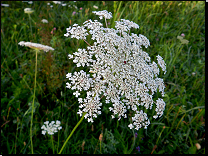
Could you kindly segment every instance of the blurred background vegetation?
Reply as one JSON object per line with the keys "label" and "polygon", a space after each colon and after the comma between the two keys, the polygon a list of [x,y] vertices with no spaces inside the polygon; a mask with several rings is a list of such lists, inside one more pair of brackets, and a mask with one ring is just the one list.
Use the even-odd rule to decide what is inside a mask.
{"label": "blurred background vegetation", "polygon": [[[119,154],[123,153],[140,154],[147,154],[151,153],[156,154],[190,154],[201,153],[205,154],[205,2],[201,1],[156,1],[152,2],[148,1],[68,1],[57,4],[51,1],[2,1],[3,4],[9,4],[9,6],[1,5],[1,125],[1,154],[17,154],[15,153],[28,154],[31,152],[29,133],[29,128],[31,117],[31,104],[33,96],[35,63],[35,54],[30,48],[18,46],[19,41],[25,41],[43,44],[53,47],[56,50],[38,54],[38,69],[34,119],[33,122],[33,140],[34,152],[40,154],[52,154],[50,138],[41,134],[41,127],[46,120],[60,120],[63,129],[53,136],[56,152],[58,152],[66,139],[80,118],[76,113],[78,110],[78,103],[71,90],[66,89],[66,73],[80,70],[69,60],[67,55],[77,51],[78,47],[83,48],[87,47],[86,42],[64,37],[67,28],[76,23],[80,25],[88,19],[99,20],[98,16],[92,14],[92,11],[97,11],[106,10],[113,13],[113,18],[108,21],[109,27],[115,27],[114,21],[122,19],[127,19],[136,23],[140,26],[141,29],[130,31],[137,34],[142,34],[147,37],[150,41],[151,46],[144,50],[150,54],[152,61],[156,60],[158,54],[163,57],[167,65],[167,74],[158,76],[163,78],[166,86],[165,94],[166,109],[163,116],[157,120],[150,118],[151,125],[145,131],[143,128],[138,131],[129,129],[128,126],[132,114],[130,112],[128,118],[117,121],[117,119],[111,119],[111,114],[105,104],[102,109],[102,114],[96,119],[94,123],[88,123],[85,119],[81,124],[71,138],[62,153],[64,154],[74,153],[79,154],[83,153],[96,154],[104,153]],[[31,8],[35,11],[29,16],[24,13],[24,8]],[[47,19],[49,23],[42,23],[41,19]],[[100,143],[99,136],[103,132],[103,138]],[[196,143],[200,144],[201,148],[197,150]],[[88,43],[92,43],[91,38],[87,38]],[[156,93],[154,100],[159,97]],[[137,135],[136,140],[133,139],[135,134]],[[181,35],[182,39],[176,38]],[[153,114],[154,110],[148,114]]]}

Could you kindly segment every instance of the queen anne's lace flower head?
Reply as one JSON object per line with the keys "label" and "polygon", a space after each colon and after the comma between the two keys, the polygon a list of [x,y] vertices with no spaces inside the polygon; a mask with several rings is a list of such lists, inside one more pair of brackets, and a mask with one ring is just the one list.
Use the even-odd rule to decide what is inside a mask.
{"label": "queen anne's lace flower head", "polygon": [[58,132],[58,130],[62,129],[62,126],[60,126],[61,122],[57,120],[56,122],[54,121],[53,120],[50,124],[49,121],[44,122],[45,126],[44,124],[41,128],[42,130],[43,128],[42,133],[44,136],[46,133],[47,131],[49,135],[53,135],[54,133]]}
{"label": "queen anne's lace flower head", "polygon": [[35,11],[30,8],[25,8],[24,11],[25,13],[30,14],[34,12]]}
{"label": "queen anne's lace flower head", "polygon": [[44,50],[42,51],[48,52],[50,50],[55,50],[53,48],[48,46],[36,43],[27,42],[23,41],[22,41],[18,43],[20,46],[25,46],[29,47],[33,49]]}
{"label": "queen anne's lace flower head", "polygon": [[106,19],[111,19],[112,17],[112,13],[107,11],[108,10],[105,10],[101,11],[95,11],[91,12],[99,16],[100,20],[101,19],[104,17]]}
{"label": "queen anne's lace flower head", "polygon": [[[81,39],[85,40],[87,35],[91,35],[91,39],[95,42],[91,45],[86,42],[89,46],[85,49],[78,48],[77,52],[68,55],[69,59],[72,59],[74,63],[76,63],[77,67],[87,67],[87,72],[83,70],[76,72],[67,74],[66,77],[71,83],[67,82],[67,88],[74,90],[73,95],[78,98],[78,101],[80,105],[77,113],[81,116],[86,113],[84,117],[90,122],[93,122],[97,115],[101,114],[101,106],[105,104],[100,102],[103,97],[106,105],[110,105],[109,109],[112,113],[112,118],[118,117],[119,121],[122,117],[127,118],[127,113],[129,110],[134,112],[134,116],[132,118],[132,122],[129,126],[130,129],[134,128],[138,130],[143,127],[146,128],[150,123],[147,112],[142,110],[155,109],[156,113],[152,118],[157,118],[162,116],[165,109],[165,102],[160,97],[156,102],[152,99],[154,94],[159,91],[164,98],[165,91],[164,93],[165,86],[162,78],[158,78],[160,66],[165,73],[166,71],[166,65],[161,56],[157,55],[157,65],[153,60],[152,64],[149,54],[142,49],[143,47],[147,48],[150,44],[149,40],[144,35],[131,33],[129,31],[133,28],[139,29],[139,25],[131,21],[123,19],[116,21],[115,29],[111,28],[104,28],[102,23],[101,23],[96,20],[93,21],[90,19],[83,23],[83,26],[79,26],[75,24],[67,29],[66,37]],[[94,13],[102,18],[108,19],[112,18],[112,14],[105,10],[103,11],[94,11]],[[85,90],[87,96],[84,98],[79,95]]]}
{"label": "queen anne's lace flower head", "polygon": [[41,22],[44,23],[48,23],[48,20],[44,19],[42,19]]}

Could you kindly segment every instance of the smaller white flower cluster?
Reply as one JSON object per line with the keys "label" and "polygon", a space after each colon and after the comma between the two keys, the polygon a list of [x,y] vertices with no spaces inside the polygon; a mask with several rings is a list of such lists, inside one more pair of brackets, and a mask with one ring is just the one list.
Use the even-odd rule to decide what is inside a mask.
{"label": "smaller white flower cluster", "polygon": [[44,23],[48,23],[48,20],[44,19],[42,19],[41,22]]}
{"label": "smaller white flower cluster", "polygon": [[40,128],[43,129],[42,132],[43,135],[45,135],[47,131],[49,135],[53,135],[54,133],[58,132],[58,130],[62,129],[62,126],[60,126],[61,122],[57,120],[55,121],[57,122],[53,121],[50,123],[49,122],[49,121],[44,122],[45,125],[44,125]]}
{"label": "smaller white flower cluster", "polygon": [[86,24],[84,26],[88,28],[89,29],[91,29],[90,34],[92,34],[92,30],[96,31],[100,29],[100,28],[104,25],[96,20],[94,20],[94,22],[90,19],[86,21],[82,24]]}
{"label": "smaller white flower cluster", "polygon": [[41,44],[28,42],[22,41],[18,43],[20,46],[25,46],[29,47],[33,49],[37,49],[42,50],[46,52],[48,52],[50,50],[55,50],[51,47],[47,46]]}
{"label": "smaller white flower cluster", "polygon": [[30,8],[25,8],[24,11],[25,13],[30,14],[34,12],[35,11]]}
{"label": "smaller white flower cluster", "polygon": [[119,32],[123,32],[128,31],[132,28],[134,28],[139,29],[139,25],[131,21],[123,19],[120,20],[122,21],[115,21],[116,23],[115,29],[116,27],[118,31],[119,29]]}
{"label": "smaller white flower cluster", "polygon": [[94,4],[93,8],[98,9],[98,6],[95,6]]}
{"label": "smaller white flower cluster", "polygon": [[[85,64],[88,66],[89,66],[89,63],[87,62],[91,62],[94,60],[91,59],[92,57],[91,53],[89,56],[88,53],[85,49],[80,49],[79,47],[78,52],[74,53],[75,57],[76,56],[73,61],[73,62],[77,64],[77,67],[83,66],[84,68]],[[71,55],[72,57],[74,56],[72,55]]]}
{"label": "smaller white flower cluster", "polygon": [[147,129],[147,127],[150,123],[149,119],[148,118],[146,113],[143,113],[143,110],[140,111],[136,111],[137,115],[136,113],[134,117],[132,117],[133,124],[129,124],[128,126],[130,129],[134,128],[135,125],[137,127],[134,129],[138,130],[142,127],[144,127],[144,129]]}
{"label": "smaller white flower cluster", "polygon": [[107,11],[108,10],[105,10],[101,11],[95,11],[91,12],[95,14],[100,16],[98,17],[101,19],[103,19],[103,17],[106,19],[111,19],[112,17],[112,13]]}
{"label": "smaller white flower cluster", "polygon": [[132,33],[132,41],[133,41],[138,45],[140,49],[142,48],[141,45],[145,46],[146,49],[149,45],[150,47],[150,43],[148,39],[143,35],[139,34],[139,38],[136,34]]}
{"label": "smaller white flower cluster", "polygon": [[166,64],[163,59],[159,54],[157,57],[156,55],[158,63],[164,72],[165,75],[166,71]]}
{"label": "smaller white flower cluster", "polygon": [[9,7],[9,4],[1,4],[1,6],[8,7]]}
{"label": "smaller white flower cluster", "polygon": [[61,1],[51,1],[56,4],[61,4]]}
{"label": "smaller white flower cluster", "polygon": [[71,38],[82,39],[86,39],[86,36],[89,34],[85,32],[88,30],[84,29],[84,27],[83,26],[79,27],[81,26],[78,26],[78,24],[74,24],[73,27],[70,27],[66,29],[67,31],[67,33],[63,35],[67,37],[70,36],[71,33]]}
{"label": "smaller white flower cluster", "polygon": [[156,119],[157,117],[158,119],[158,114],[160,118],[163,114],[164,109],[165,111],[165,102],[162,100],[164,99],[158,98],[159,99],[155,101],[157,101],[156,105],[156,109],[157,115],[155,115],[152,117]]}
{"label": "smaller white flower cluster", "polygon": [[139,29],[139,25],[137,24],[132,21],[127,20],[123,19],[120,20],[125,24],[123,25],[125,25],[129,27],[130,28],[132,28]]}

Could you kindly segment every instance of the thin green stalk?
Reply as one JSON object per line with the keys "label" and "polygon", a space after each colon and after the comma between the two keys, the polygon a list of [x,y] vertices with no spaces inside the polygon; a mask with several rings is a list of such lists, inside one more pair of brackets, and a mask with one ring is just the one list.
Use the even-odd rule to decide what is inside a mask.
{"label": "thin green stalk", "polygon": [[51,135],[51,139],[52,143],[53,155],[54,153],[54,146],[53,139],[53,135]]}
{"label": "thin green stalk", "polygon": [[31,94],[33,94],[32,90],[29,86],[25,79],[26,75],[21,79],[25,82],[25,83],[28,88],[29,90],[30,88]]}
{"label": "thin green stalk", "polygon": [[130,149],[127,154],[131,154],[133,150],[134,150],[136,137],[135,136],[134,130],[132,128],[134,138],[133,141],[133,142]]}
{"label": "thin green stalk", "polygon": [[[113,19],[111,23],[113,23],[112,27],[115,27],[115,21],[117,17],[119,11],[122,3],[122,1],[120,1],[118,8],[116,4],[118,2],[114,1],[114,12]],[[116,9],[117,9],[117,10],[116,11]]]}
{"label": "thin green stalk", "polygon": [[178,123],[176,127],[176,131],[177,130],[179,125],[183,119],[186,114],[186,112],[182,117]]}
{"label": "thin green stalk", "polygon": [[[199,115],[202,111],[202,110],[201,108],[195,117],[194,117],[188,125],[189,126]],[[204,109],[204,111],[205,111],[205,110]]]}
{"label": "thin green stalk", "polygon": [[176,59],[178,59],[178,57],[181,52],[183,48],[182,44],[181,47],[180,45],[176,51],[176,53],[173,59],[173,61],[172,59],[167,67],[168,67],[168,70],[165,77],[168,77],[170,72],[171,72],[175,63]]}
{"label": "thin green stalk", "polygon": [[28,14],[29,16],[30,26],[31,30],[31,34],[33,34],[32,31],[31,23],[31,19],[30,14]]}
{"label": "thin green stalk", "polygon": [[18,127],[19,123],[18,125],[19,118],[17,116],[17,126],[16,133],[15,146],[15,155],[16,153],[16,149],[17,139]]}
{"label": "thin green stalk", "polygon": [[159,135],[158,139],[157,139],[156,144],[156,146],[158,142],[161,136],[161,135],[165,128],[165,126],[164,126],[160,134]]}
{"label": "thin green stalk", "polygon": [[172,127],[171,128],[175,127],[174,126],[175,121],[178,116],[179,113],[182,106],[181,106],[178,111],[172,123]]}
{"label": "thin green stalk", "polygon": [[76,125],[68,137],[61,149],[59,153],[57,154],[61,154],[61,153],[66,145],[69,139],[70,139],[74,132],[80,124],[84,118],[84,117],[86,113],[84,113],[82,117],[78,123]]}
{"label": "thin green stalk", "polygon": [[[179,114],[180,110],[182,106],[181,106],[178,111],[172,123],[172,124],[171,128],[165,136],[164,138],[163,136],[163,140],[171,133],[173,128],[174,128],[174,125],[175,121]],[[161,135],[161,134],[160,133],[160,135]],[[157,141],[158,141],[158,140],[157,139]]]}
{"label": "thin green stalk", "polygon": [[58,143],[57,148],[57,152],[58,154],[59,142],[59,132],[58,135]]}
{"label": "thin green stalk", "polygon": [[33,117],[33,113],[34,105],[35,97],[36,83],[37,68],[37,54],[38,50],[36,50],[36,58],[35,73],[35,77],[34,90],[34,94],[32,106],[31,117],[30,133],[31,147],[31,151],[33,155],[33,148],[32,135],[32,131]]}
{"label": "thin green stalk", "polygon": [[100,154],[101,152],[101,139],[100,141]]}

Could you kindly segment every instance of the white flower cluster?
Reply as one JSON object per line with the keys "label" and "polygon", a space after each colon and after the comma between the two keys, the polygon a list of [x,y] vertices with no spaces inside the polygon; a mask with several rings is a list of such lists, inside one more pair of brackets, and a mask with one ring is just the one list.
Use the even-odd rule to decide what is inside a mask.
{"label": "white flower cluster", "polygon": [[44,23],[48,23],[48,20],[44,19],[42,19],[41,22]]}
{"label": "white flower cluster", "polygon": [[122,21],[116,21],[116,26],[115,27],[118,31],[119,29],[119,32],[124,31],[128,31],[131,29],[129,28],[134,28],[139,29],[139,25],[138,25],[135,23],[131,21],[123,19],[120,20]]}
{"label": "white flower cluster", "polygon": [[30,8],[25,8],[24,11],[25,13],[30,14],[34,12],[35,11]]}
{"label": "white flower cluster", "polygon": [[156,55],[158,63],[164,72],[165,75],[166,71],[166,65],[162,57],[158,55],[157,57]]}
{"label": "white flower cluster", "polygon": [[82,27],[78,26],[78,24],[74,24],[72,28],[71,27],[67,28],[67,33],[63,35],[67,37],[71,34],[71,38],[84,39],[86,39],[86,36],[89,34],[85,32],[88,30],[84,29],[83,25]]}
{"label": "white flower cluster", "polygon": [[134,121],[133,124],[129,124],[128,126],[130,129],[134,128],[134,125],[137,127],[134,129],[139,130],[143,125],[145,130],[146,128],[147,130],[147,126],[151,123],[150,122],[148,118],[146,113],[143,113],[143,110],[139,111],[141,112],[137,111],[136,110],[136,114],[135,117],[132,117],[132,121]]}
{"label": "white flower cluster", "polygon": [[62,129],[62,126],[60,126],[61,122],[57,120],[56,122],[54,121],[53,120],[50,124],[49,121],[44,122],[45,126],[44,124],[41,128],[42,130],[43,128],[42,133],[44,136],[46,133],[47,131],[49,135],[53,135],[54,133],[58,132],[58,130]]}
{"label": "white flower cluster", "polygon": [[[131,21],[122,19],[121,21],[117,21],[115,28],[117,29],[109,28],[104,28],[102,24],[96,20],[95,21],[89,20],[85,21],[82,27],[76,25],[71,29],[67,28],[67,33],[65,36],[71,36],[71,38],[85,39],[88,34],[92,35],[91,39],[94,40],[94,44],[91,45],[85,41],[88,45],[87,49],[79,49],[73,55],[69,54],[69,59],[73,59],[73,62],[76,63],[77,67],[83,66],[87,66],[89,70],[88,73],[82,70],[78,72],[69,73],[65,76],[71,81],[67,83],[67,88],[77,91],[73,93],[77,98],[80,105],[78,113],[81,117],[86,112],[85,116],[88,120],[88,122],[93,122],[93,118],[97,118],[97,115],[101,114],[101,109],[102,103],[100,102],[102,98],[105,98],[105,104],[112,106],[108,108],[112,113],[112,118],[118,117],[118,121],[122,117],[127,118],[127,110],[134,110],[135,116],[131,118],[133,123],[128,126],[131,128],[139,129],[142,127],[146,128],[150,123],[147,114],[142,111],[145,109],[152,109],[155,102],[155,107],[156,115],[153,116],[154,118],[161,117],[165,108],[165,102],[160,98],[154,102],[153,100],[153,96],[157,91],[161,92],[163,98],[165,93],[164,91],[165,87],[163,79],[157,77],[159,74],[159,67],[153,60],[152,64],[149,54],[142,50],[143,45],[146,49],[150,44],[149,40],[141,34],[137,35],[129,32],[132,27],[138,29],[139,25]],[[166,72],[166,65],[162,57],[158,55],[157,58],[159,66]],[[95,14],[107,18],[112,18],[111,14],[106,11],[99,11]],[[86,98],[79,98],[80,91],[86,91]],[[80,27],[81,29],[83,33],[80,33]]]}
{"label": "white flower cluster", "polygon": [[36,43],[27,42],[23,41],[22,41],[18,43],[20,46],[25,46],[29,47],[33,49],[44,50],[42,51],[48,52],[50,50],[55,50],[53,48],[48,46]]}
{"label": "white flower cluster", "polygon": [[112,17],[112,13],[107,11],[108,10],[105,10],[101,11],[95,11],[91,12],[95,14],[100,16],[98,17],[101,19],[103,19],[103,17],[106,19],[111,19]]}
{"label": "white flower cluster", "polygon": [[61,1],[51,1],[56,4],[61,4]]}

